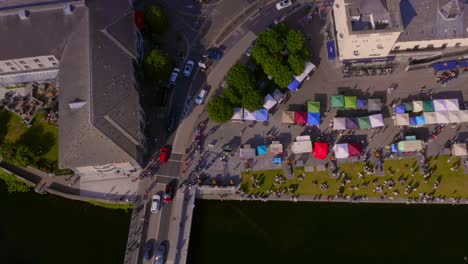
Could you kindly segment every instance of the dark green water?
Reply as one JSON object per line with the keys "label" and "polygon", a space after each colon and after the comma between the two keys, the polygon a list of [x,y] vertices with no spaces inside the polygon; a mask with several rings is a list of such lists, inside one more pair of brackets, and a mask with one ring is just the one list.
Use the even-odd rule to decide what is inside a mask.
{"label": "dark green water", "polygon": [[363,204],[302,203],[280,202],[237,202],[203,201],[197,200],[192,226],[188,264],[235,264],[326,263],[441,263],[468,263],[464,258],[468,253],[468,206],[431,206]]}
{"label": "dark green water", "polygon": [[130,220],[130,213],[126,213],[122,210],[112,210],[94,206],[84,202],[74,201],[51,195],[40,195],[33,193],[7,194],[4,190],[3,182],[0,180],[0,264],[27,264],[31,263],[38,264],[118,264],[123,263]]}

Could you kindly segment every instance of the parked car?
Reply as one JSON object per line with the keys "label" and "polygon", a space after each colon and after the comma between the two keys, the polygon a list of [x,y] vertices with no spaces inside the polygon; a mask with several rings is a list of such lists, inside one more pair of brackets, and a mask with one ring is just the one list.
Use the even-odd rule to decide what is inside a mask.
{"label": "parked car", "polygon": [[199,105],[201,105],[203,102],[208,93],[206,89],[202,89],[197,96],[195,100],[195,103]]}
{"label": "parked car", "polygon": [[191,74],[193,69],[194,63],[192,60],[189,60],[186,64],[184,69],[183,74],[185,77],[189,77]]}
{"label": "parked car", "polygon": [[167,129],[169,132],[174,130],[175,129],[177,124],[176,125],[177,118],[175,113],[173,112],[170,116],[168,120],[168,124]]}
{"label": "parked car", "polygon": [[276,8],[277,10],[281,10],[292,5],[292,4],[291,0],[283,0],[281,1],[276,4]]}
{"label": "parked car", "polygon": [[165,242],[162,242],[159,246],[156,253],[155,260],[154,264],[164,264],[165,262],[167,251],[167,247]]}
{"label": "parked car", "polygon": [[174,68],[172,72],[170,77],[169,82],[171,85],[175,85],[175,83],[180,72],[180,69],[178,68]]}
{"label": "parked car", "polygon": [[152,196],[151,211],[151,213],[158,213],[161,209],[161,204],[162,198],[161,200],[161,195],[157,194]]}
{"label": "parked car", "polygon": [[246,52],[246,56],[250,57],[252,52],[253,46],[254,48],[256,44],[256,40],[254,40],[251,45],[251,47],[250,45]]}
{"label": "parked car", "polygon": [[164,164],[167,163],[169,154],[169,148],[166,146],[165,146],[160,150],[159,159],[160,163]]}
{"label": "parked car", "polygon": [[148,240],[145,246],[144,257],[145,260],[149,260],[152,257],[154,248],[154,240],[150,239],[152,240]]}
{"label": "parked car", "polygon": [[204,57],[213,58],[211,59],[219,60],[221,59],[223,55],[223,51],[219,48],[211,48],[207,50],[206,50],[203,56]]}
{"label": "parked car", "polygon": [[170,203],[172,201],[174,193],[173,190],[173,186],[169,184],[167,184],[165,188],[165,192],[163,200],[165,204]]}

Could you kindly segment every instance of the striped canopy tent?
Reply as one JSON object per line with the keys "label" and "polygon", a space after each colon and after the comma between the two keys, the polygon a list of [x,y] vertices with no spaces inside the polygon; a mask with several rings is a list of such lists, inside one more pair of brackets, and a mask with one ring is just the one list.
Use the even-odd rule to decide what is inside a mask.
{"label": "striped canopy tent", "polygon": [[359,129],[359,125],[358,118],[356,117],[347,117],[345,118],[346,124],[346,128],[349,129]]}
{"label": "striped canopy tent", "polygon": [[352,109],[356,109],[357,107],[357,100],[356,96],[345,96],[344,99],[345,108]]}
{"label": "striped canopy tent", "polygon": [[370,129],[372,126],[370,121],[369,116],[364,116],[366,117],[358,117],[359,128],[362,129]]}
{"label": "striped canopy tent", "polygon": [[409,120],[409,115],[406,113],[402,114],[396,114],[396,116],[395,121],[397,126],[406,126],[410,125]]}
{"label": "striped canopy tent", "polygon": [[452,155],[457,156],[464,156],[468,155],[468,153],[467,148],[465,143],[456,143],[452,145],[451,150]]}
{"label": "striped canopy tent", "polygon": [[308,106],[308,112],[311,113],[320,113],[320,102],[314,101],[308,101],[307,108]]}
{"label": "striped canopy tent", "polygon": [[370,111],[381,111],[382,109],[382,104],[381,99],[377,98],[373,98],[375,99],[368,99],[367,102],[367,110]]}
{"label": "striped canopy tent", "polygon": [[375,115],[370,115],[369,118],[372,128],[383,127],[384,125],[383,117],[382,114],[373,114]]}
{"label": "striped canopy tent", "polygon": [[333,119],[333,129],[336,130],[343,130],[347,129],[346,126],[346,118],[342,117],[336,117],[334,118]]}
{"label": "striped canopy tent", "polygon": [[423,110],[423,102],[421,101],[413,101],[413,112],[422,112]]}
{"label": "striped canopy tent", "polygon": [[413,112],[414,108],[413,107],[413,102],[407,102],[403,103],[405,107],[405,112]]}
{"label": "striped canopy tent", "polygon": [[331,106],[334,108],[344,108],[345,105],[344,100],[344,96],[342,95],[332,95],[331,100]]}
{"label": "striped canopy tent", "polygon": [[428,124],[436,124],[438,123],[437,119],[436,112],[424,112],[423,115],[425,119],[427,125]]}
{"label": "striped canopy tent", "polygon": [[307,112],[295,112],[295,118],[294,116],[295,123],[300,124],[306,124],[307,122]]}
{"label": "striped canopy tent", "polygon": [[427,101],[423,101],[423,111],[426,112],[433,112],[435,111],[433,101],[431,100],[425,100]]}
{"label": "striped canopy tent", "polygon": [[449,116],[449,112],[447,111],[442,111],[440,112],[435,112],[436,114],[436,118],[438,123],[441,124],[445,124],[450,123]]}
{"label": "striped canopy tent", "polygon": [[287,124],[294,124],[295,122],[295,112],[293,111],[283,111],[282,116],[282,123]]}

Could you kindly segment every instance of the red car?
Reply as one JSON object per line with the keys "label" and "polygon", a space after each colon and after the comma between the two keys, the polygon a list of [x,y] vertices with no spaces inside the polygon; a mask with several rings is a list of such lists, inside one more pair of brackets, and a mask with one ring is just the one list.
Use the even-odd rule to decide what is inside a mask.
{"label": "red car", "polygon": [[164,203],[166,204],[172,201],[173,197],[173,188],[170,184],[166,185],[165,189],[165,193],[163,199]]}
{"label": "red car", "polygon": [[159,159],[162,164],[163,164],[167,163],[168,159],[169,152],[169,148],[167,147],[163,147],[160,152]]}

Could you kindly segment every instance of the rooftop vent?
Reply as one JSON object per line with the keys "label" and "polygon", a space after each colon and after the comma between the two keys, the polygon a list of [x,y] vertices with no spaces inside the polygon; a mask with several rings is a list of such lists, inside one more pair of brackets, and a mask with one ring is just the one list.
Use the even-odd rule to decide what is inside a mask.
{"label": "rooftop vent", "polygon": [[78,99],[76,99],[69,103],[69,108],[72,110],[77,110],[81,108],[85,105],[87,104],[87,102],[83,100],[76,98]]}
{"label": "rooftop vent", "polygon": [[29,18],[30,12],[27,10],[20,10],[18,13],[18,15],[21,20],[25,20]]}
{"label": "rooftop vent", "polygon": [[66,5],[64,8],[64,13],[67,15],[71,15],[73,12],[75,8],[73,5]]}

